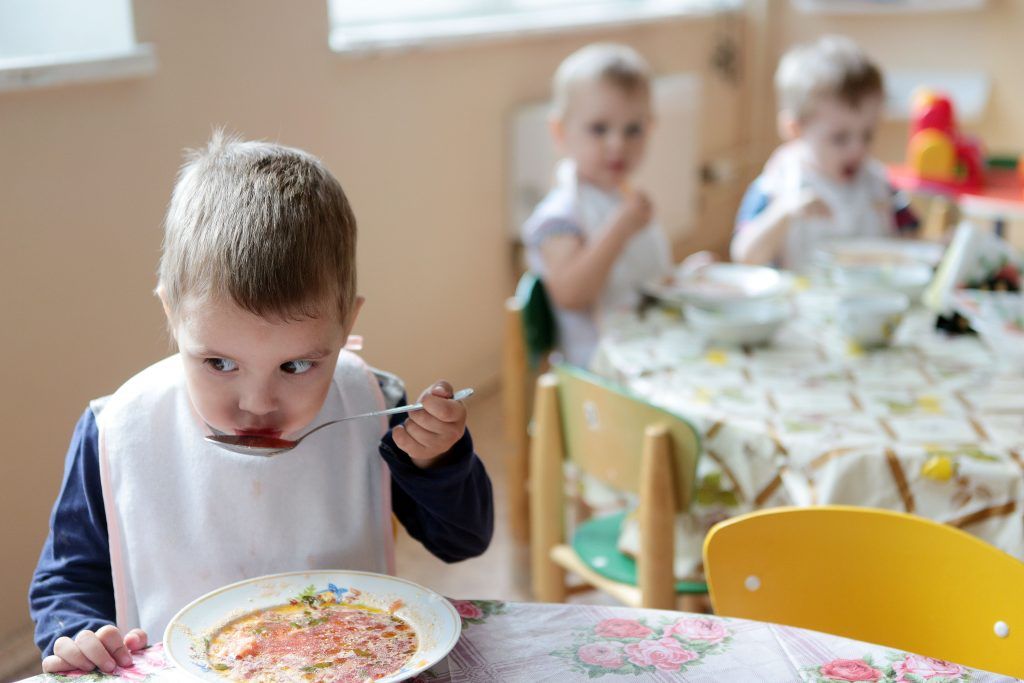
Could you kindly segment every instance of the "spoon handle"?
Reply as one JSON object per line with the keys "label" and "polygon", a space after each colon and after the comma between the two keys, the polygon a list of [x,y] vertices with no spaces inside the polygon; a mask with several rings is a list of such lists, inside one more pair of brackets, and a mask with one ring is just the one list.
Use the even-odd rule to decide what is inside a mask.
{"label": "spoon handle", "polygon": [[[389,409],[372,412],[361,415],[342,418],[344,420],[355,419],[365,417],[370,417],[383,416],[411,412],[415,412],[423,409],[422,403],[418,402],[417,403],[401,406]],[[467,388],[456,391],[451,400],[460,401],[470,397],[475,391],[471,388]]]}
{"label": "spoon handle", "polygon": [[[389,409],[381,410],[357,415],[349,416],[339,419],[327,422],[306,433],[298,439],[300,441],[323,428],[341,422],[357,419],[384,416],[403,413],[414,412],[424,409],[422,403],[418,402]],[[453,395],[452,400],[460,401],[470,397],[475,391],[471,388],[466,388],[458,391]]]}

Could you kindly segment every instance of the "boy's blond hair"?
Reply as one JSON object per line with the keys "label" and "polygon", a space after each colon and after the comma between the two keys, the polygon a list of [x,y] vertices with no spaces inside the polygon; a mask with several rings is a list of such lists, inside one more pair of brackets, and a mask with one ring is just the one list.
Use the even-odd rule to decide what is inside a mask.
{"label": "boy's blond hair", "polygon": [[336,305],[344,322],[352,310],[356,294],[356,220],[342,187],[318,159],[300,150],[264,142],[244,141],[217,130],[205,149],[189,152],[174,189],[165,220],[165,233],[159,269],[159,282],[171,314],[186,296],[225,299],[258,316],[285,320],[322,316],[324,307]]}
{"label": "boy's blond hair", "polygon": [[803,119],[810,114],[815,103],[823,99],[834,98],[856,109],[867,97],[884,95],[883,77],[880,70],[854,41],[842,36],[824,36],[815,42],[795,46],[786,52],[779,63],[775,76],[777,103],[780,110],[789,112],[798,119]]}
{"label": "boy's blond hair", "polygon": [[628,94],[641,94],[648,95],[650,91],[651,73],[650,67],[640,54],[628,46],[611,43],[595,43],[579,49],[564,60],[557,69],[553,81],[553,114],[559,118],[564,117],[568,109],[572,94],[579,85],[606,82],[620,88]]}

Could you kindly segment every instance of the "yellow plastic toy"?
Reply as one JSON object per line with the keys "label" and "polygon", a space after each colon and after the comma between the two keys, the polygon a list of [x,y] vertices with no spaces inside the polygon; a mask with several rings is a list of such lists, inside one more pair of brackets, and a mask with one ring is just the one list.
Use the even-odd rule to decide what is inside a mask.
{"label": "yellow plastic toy", "polygon": [[923,179],[944,182],[953,182],[956,178],[955,173],[957,160],[955,147],[949,136],[935,129],[927,129],[919,132],[910,139],[908,146],[908,156],[919,177]]}
{"label": "yellow plastic toy", "polygon": [[704,546],[705,573],[716,614],[760,620],[822,631],[1013,676],[1024,677],[1024,563],[961,530],[912,515],[884,510],[843,506],[824,506],[800,508],[775,508],[732,518],[712,527]]}

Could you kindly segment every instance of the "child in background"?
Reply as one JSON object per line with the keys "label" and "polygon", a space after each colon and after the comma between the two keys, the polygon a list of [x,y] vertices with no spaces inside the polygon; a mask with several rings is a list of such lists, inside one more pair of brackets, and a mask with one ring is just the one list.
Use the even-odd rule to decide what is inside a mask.
{"label": "child in background", "polygon": [[203,440],[211,431],[294,438],[314,424],[406,403],[405,388],[397,377],[371,368],[344,346],[363,302],[356,289],[356,221],[342,187],[318,160],[301,151],[267,143],[238,141],[218,135],[183,167],[169,204],[157,291],[180,352],[142,371],[110,396],[93,402],[78,422],[66,460],[64,479],[28,598],[46,673],[131,665],[131,652],[160,637],[175,611],[209,590],[247,578],[286,571],[341,568],[393,572],[393,515],[436,556],[450,562],[478,555],[488,547],[493,527],[492,490],[466,427],[466,411],[443,380],[421,394],[424,410],[406,415],[349,422],[311,436],[286,455],[264,458],[235,454]]}
{"label": "child in background", "polygon": [[783,57],[775,74],[779,131],[786,142],[775,151],[745,195],[740,208],[731,247],[731,257],[738,262],[775,265],[800,271],[810,266],[816,250],[830,240],[861,237],[887,237],[917,224],[905,201],[889,186],[883,165],[868,155],[884,106],[883,78],[879,69],[854,42],[844,37],[826,36],[816,42],[791,48]]}
{"label": "child in background", "polygon": [[610,311],[635,309],[640,300],[640,285],[670,272],[671,250],[661,230],[652,221],[654,210],[650,198],[640,189],[628,187],[628,181],[643,159],[652,121],[650,68],[634,50],[618,44],[593,44],[573,53],[560,65],[553,80],[554,102],[550,130],[563,158],[556,172],[556,184],[522,227],[529,268],[541,277],[554,310],[560,347],[567,362],[586,367],[598,342],[601,317]]}

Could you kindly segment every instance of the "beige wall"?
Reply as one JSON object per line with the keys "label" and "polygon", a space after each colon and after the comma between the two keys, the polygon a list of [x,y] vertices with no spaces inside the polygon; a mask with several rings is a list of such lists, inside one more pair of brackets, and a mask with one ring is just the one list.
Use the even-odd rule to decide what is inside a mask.
{"label": "beige wall", "polygon": [[[984,11],[916,14],[839,16],[807,15],[794,11],[788,0],[766,0],[771,6],[769,31],[775,60],[791,44],[811,40],[825,33],[842,33],[858,41],[883,67],[924,69],[979,70],[988,73],[992,80],[992,91],[988,106],[981,120],[966,127],[969,132],[980,135],[991,151],[1024,151],[1024,80],[1021,76],[1022,44],[1024,37],[1024,3],[1017,0],[989,0]],[[907,122],[891,122],[883,127],[877,145],[878,155],[888,161],[901,159],[906,141]]]}
{"label": "beige wall", "polygon": [[[59,487],[64,453],[73,425],[90,398],[110,392],[134,372],[169,352],[160,309],[152,294],[162,215],[183,147],[201,145],[214,125],[224,124],[246,136],[279,140],[320,154],[348,191],[362,227],[359,257],[361,289],[368,299],[357,330],[366,336],[368,361],[404,375],[414,392],[439,375],[459,385],[485,385],[496,376],[501,332],[501,304],[512,277],[503,221],[506,116],[517,103],[544,97],[552,68],[570,51],[597,37],[627,41],[641,49],[660,72],[696,69],[707,73],[703,142],[705,154],[729,153],[742,141],[741,92],[708,72],[714,35],[741,29],[741,22],[707,19],[674,21],[655,26],[357,59],[330,54],[326,42],[326,2],[223,1],[136,2],[138,38],[156,45],[160,62],[157,75],[142,80],[0,94],[0,317],[3,321],[0,407],[7,452],[0,493],[4,559],[0,567],[0,638],[27,623],[25,591],[47,527],[47,516]],[[736,197],[735,186],[706,192],[699,244],[722,248]]]}

